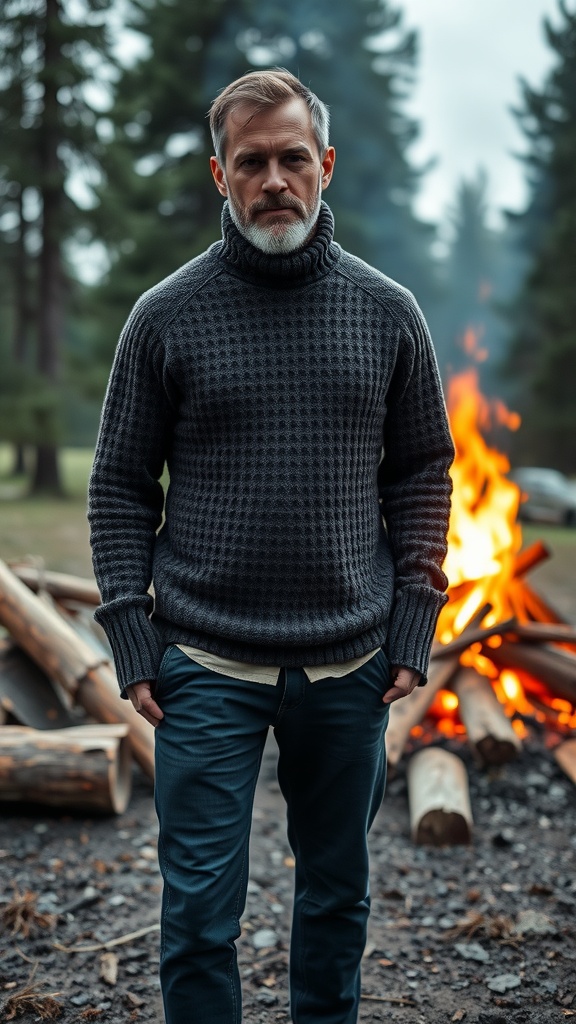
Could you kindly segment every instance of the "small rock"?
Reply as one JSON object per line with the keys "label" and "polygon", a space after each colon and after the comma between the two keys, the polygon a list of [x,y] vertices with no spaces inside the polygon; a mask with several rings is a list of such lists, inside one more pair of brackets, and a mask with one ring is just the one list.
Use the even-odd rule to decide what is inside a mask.
{"label": "small rock", "polygon": [[510,828],[503,828],[492,837],[492,844],[498,848],[505,848],[511,846],[514,842],[514,831]]}
{"label": "small rock", "polygon": [[519,912],[517,916],[514,932],[520,935],[534,934],[537,935],[549,935],[556,934],[557,929],[552,921],[543,913],[539,911],[530,909]]}
{"label": "small rock", "polygon": [[81,1007],[86,1005],[91,1002],[91,995],[85,992],[84,993],[80,993],[71,997],[70,1001],[73,1005]]}
{"label": "small rock", "polygon": [[469,943],[456,943],[454,949],[465,959],[474,960],[474,961],[486,963],[490,962],[490,955],[478,942],[471,942]]}
{"label": "small rock", "polygon": [[518,976],[511,974],[500,974],[502,975],[495,976],[487,980],[487,987],[492,991],[500,994],[520,986],[521,984],[521,980]]}
{"label": "small rock", "polygon": [[262,949],[275,946],[278,941],[278,935],[274,930],[266,928],[264,929],[260,929],[252,936],[252,944],[257,949]]}
{"label": "small rock", "polygon": [[273,992],[266,988],[261,988],[258,992],[256,996],[256,1000],[260,1003],[266,1006],[272,1006],[277,1004],[278,998]]}
{"label": "small rock", "polygon": [[111,906],[119,906],[123,905],[126,901],[126,897],[121,894],[116,894],[109,898],[108,903]]}
{"label": "small rock", "polygon": [[455,922],[453,918],[446,916],[444,916],[439,919],[437,923],[439,928],[443,930],[448,930],[455,926]]}

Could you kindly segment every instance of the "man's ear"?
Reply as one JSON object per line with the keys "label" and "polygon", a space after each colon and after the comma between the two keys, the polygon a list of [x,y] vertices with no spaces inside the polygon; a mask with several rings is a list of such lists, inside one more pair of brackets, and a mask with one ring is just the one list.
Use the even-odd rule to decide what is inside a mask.
{"label": "man's ear", "polygon": [[325,189],[329,184],[332,178],[336,156],[335,148],[330,146],[327,149],[322,162],[322,188]]}
{"label": "man's ear", "polygon": [[228,193],[226,183],[224,170],[220,165],[216,157],[212,156],[210,159],[210,167],[214,181],[218,190],[223,197],[227,197]]}

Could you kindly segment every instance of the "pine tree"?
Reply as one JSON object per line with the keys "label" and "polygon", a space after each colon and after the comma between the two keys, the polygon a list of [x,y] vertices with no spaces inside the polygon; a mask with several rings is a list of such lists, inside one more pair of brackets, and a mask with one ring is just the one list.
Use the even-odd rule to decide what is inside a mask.
{"label": "pine tree", "polygon": [[531,194],[528,206],[518,223],[520,237],[530,253],[531,265],[515,305],[516,334],[507,360],[508,371],[519,382],[519,403],[524,423],[518,438],[518,458],[526,464],[545,463],[570,473],[576,472],[576,403],[574,399],[574,381],[576,377],[576,289],[574,285],[574,265],[576,243],[576,12],[570,12],[565,0],[559,0],[560,25],[555,28],[548,19],[544,25],[547,42],[555,54],[555,64],[541,90],[532,89],[526,82],[522,82],[522,105],[517,114],[529,144],[529,152],[525,158]]}
{"label": "pine tree", "polygon": [[[98,113],[88,98],[87,89],[110,54],[104,17],[113,0],[6,0],[2,10],[0,41],[0,116],[4,146],[1,175],[16,210],[17,236],[13,243],[20,264],[13,289],[14,331],[17,360],[22,364],[22,343],[29,334],[30,310],[33,309],[37,372],[42,383],[34,408],[36,459],[32,491],[62,492],[57,452],[60,428],[62,342],[66,325],[66,312],[72,281],[65,259],[65,248],[82,219],[66,188],[70,175],[82,165],[98,160],[102,148],[97,129]],[[32,190],[39,206],[38,239],[31,241],[26,221],[24,196]],[[30,297],[33,276],[36,295],[33,302]]]}

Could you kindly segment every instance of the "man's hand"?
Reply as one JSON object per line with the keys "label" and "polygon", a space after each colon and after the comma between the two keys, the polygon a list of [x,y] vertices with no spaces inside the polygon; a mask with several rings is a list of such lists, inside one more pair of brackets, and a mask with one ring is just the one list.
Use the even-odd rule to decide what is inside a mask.
{"label": "man's hand", "polygon": [[383,703],[390,703],[411,693],[418,684],[422,675],[413,669],[399,666],[392,666],[391,674],[393,685],[383,696]]}
{"label": "man's hand", "polygon": [[156,728],[165,715],[152,696],[152,683],[148,681],[132,684],[126,688],[126,692],[135,710],[148,722]]}

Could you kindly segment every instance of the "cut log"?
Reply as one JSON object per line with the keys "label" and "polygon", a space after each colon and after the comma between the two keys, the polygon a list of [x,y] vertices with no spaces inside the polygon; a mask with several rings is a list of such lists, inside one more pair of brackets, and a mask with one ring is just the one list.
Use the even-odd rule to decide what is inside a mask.
{"label": "cut log", "polygon": [[9,569],[34,592],[45,591],[58,600],[69,600],[96,607],[101,603],[101,597],[95,580],[51,571],[45,571],[26,564],[9,563]]}
{"label": "cut log", "polygon": [[576,738],[565,741],[555,748],[554,752],[554,756],[557,762],[569,778],[576,784]]}
{"label": "cut log", "polygon": [[127,741],[128,724],[86,725],[57,730],[37,730],[22,726],[0,726],[0,800],[39,803],[54,807],[119,814],[126,810],[131,790],[130,753]]}
{"label": "cut log", "polygon": [[505,640],[496,648],[485,647],[483,651],[498,667],[521,670],[545,684],[554,695],[567,700],[576,706],[576,655],[566,650],[555,649],[547,645],[539,645]]}
{"label": "cut log", "polygon": [[417,688],[409,695],[393,702],[390,706],[389,720],[386,733],[386,749],[388,765],[391,770],[399,763],[411,730],[420,723],[432,703],[438,691],[448,686],[452,677],[459,667],[458,655],[453,655],[449,658],[442,658],[430,663],[427,686]]}
{"label": "cut log", "polygon": [[49,676],[57,681],[96,720],[109,723],[125,722],[130,727],[129,740],[134,757],[151,779],[154,775],[154,749],[153,728],[134,711],[130,702],[120,699],[116,677],[110,662],[93,650],[55,610],[30,591],[0,559],[0,623],[6,627],[16,642]]}
{"label": "cut log", "polygon": [[69,709],[64,703],[48,676],[30,659],[28,655],[9,640],[0,641],[0,705],[16,719],[20,724],[37,729],[54,729],[67,727],[77,724]]}
{"label": "cut log", "polygon": [[471,668],[461,668],[451,682],[451,687],[458,697],[460,718],[466,729],[468,741],[480,762],[487,765],[503,764],[515,758],[520,747],[521,743],[495,694],[490,681]]}
{"label": "cut log", "polygon": [[412,839],[417,843],[438,846],[470,843],[472,832],[472,817],[466,768],[460,758],[439,747],[429,746],[412,755],[408,767],[408,782]]}

